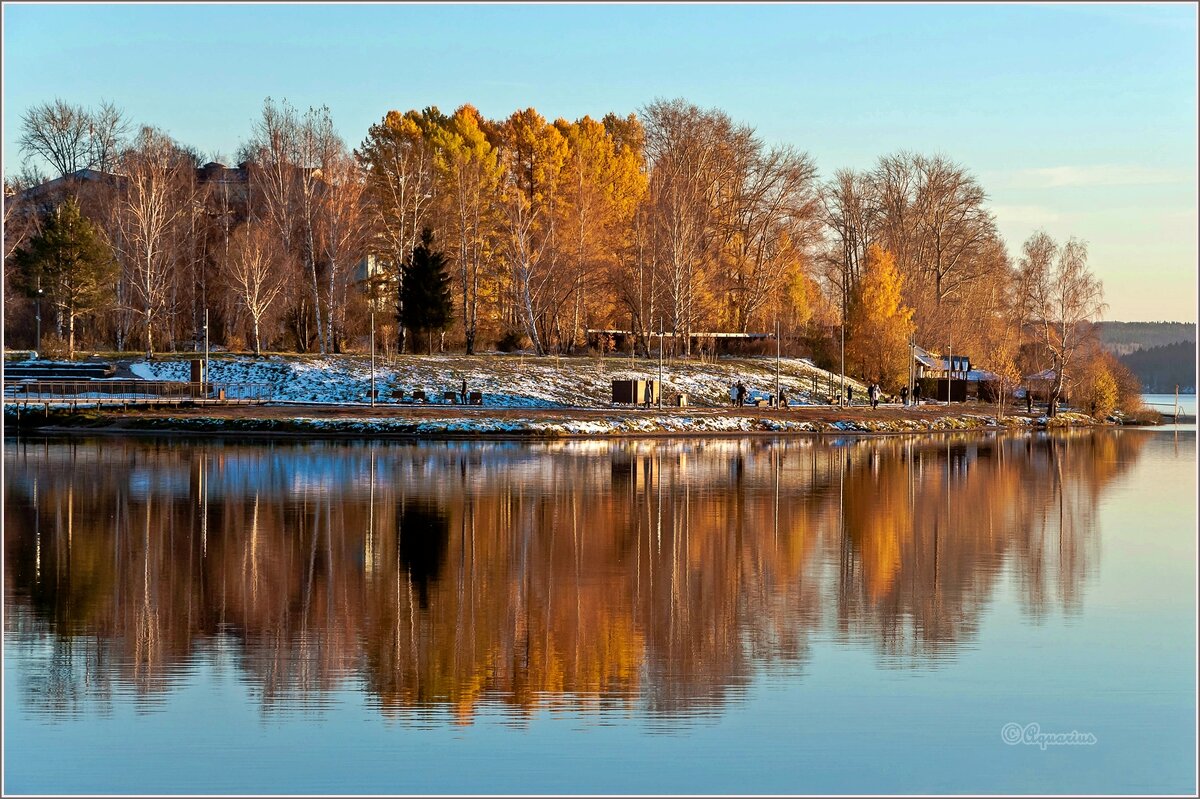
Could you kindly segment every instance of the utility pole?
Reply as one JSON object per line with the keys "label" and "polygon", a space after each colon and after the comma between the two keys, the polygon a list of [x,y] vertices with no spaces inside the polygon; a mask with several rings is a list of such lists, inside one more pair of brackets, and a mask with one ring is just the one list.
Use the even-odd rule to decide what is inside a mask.
{"label": "utility pole", "polygon": [[373,408],[376,402],[376,357],[375,334],[375,312],[372,304],[370,317],[371,347],[371,387],[370,403]]}
{"label": "utility pole", "polygon": [[908,383],[907,388],[908,394],[908,398],[912,399],[915,386],[915,373],[916,369],[915,364],[915,337],[910,336],[910,353],[908,375]]}
{"label": "utility pole", "polygon": [[839,397],[839,405],[844,405],[846,392],[845,359],[845,301],[843,304],[843,312],[841,330],[841,385]]}
{"label": "utility pole", "polygon": [[205,356],[204,359],[204,373],[202,382],[205,395],[208,393],[207,389],[210,378],[210,372],[209,355],[210,351],[209,342],[209,311],[207,307],[205,310],[204,333]]}
{"label": "utility pole", "polygon": [[38,280],[36,314],[36,343],[35,348],[40,359],[41,356],[41,307],[43,294],[43,290],[40,285],[40,275]]}
{"label": "utility pole", "polygon": [[952,331],[949,335],[948,351],[948,364],[949,369],[947,383],[947,404],[949,408],[951,400],[951,388],[954,369],[952,341]]}
{"label": "utility pole", "polygon": [[780,323],[777,318],[775,325],[775,333],[777,344],[776,373],[775,376],[775,397],[776,407],[780,405],[779,401],[781,385],[780,374],[781,352],[780,329]]}

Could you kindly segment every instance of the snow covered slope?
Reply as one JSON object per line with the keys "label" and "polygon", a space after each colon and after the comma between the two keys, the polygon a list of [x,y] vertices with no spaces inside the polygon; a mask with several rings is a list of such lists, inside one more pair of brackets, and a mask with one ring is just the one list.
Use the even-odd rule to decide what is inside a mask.
{"label": "snow covered slope", "polygon": [[[612,379],[657,378],[659,364],[654,360],[585,357],[563,358],[496,354],[483,356],[436,355],[399,357],[376,365],[376,384],[382,401],[390,402],[395,390],[423,390],[428,394],[459,390],[465,378],[468,390],[483,392],[485,406],[545,408],[564,407],[609,407]],[[361,356],[297,357],[222,356],[211,361],[209,380],[214,383],[254,383],[271,385],[273,400],[285,402],[345,403],[367,401],[370,388],[370,360]],[[729,386],[741,379],[751,391],[774,393],[776,361],[772,358],[729,358],[706,363],[678,361],[663,368],[664,402],[680,392],[688,394],[689,404],[700,406],[729,405]],[[782,359],[781,384],[789,394],[789,403],[824,403],[831,390],[836,391],[841,378],[818,368],[805,359]],[[132,373],[149,380],[186,381],[189,377],[189,364],[181,359],[130,362]],[[866,399],[862,384],[849,380],[859,399]]]}

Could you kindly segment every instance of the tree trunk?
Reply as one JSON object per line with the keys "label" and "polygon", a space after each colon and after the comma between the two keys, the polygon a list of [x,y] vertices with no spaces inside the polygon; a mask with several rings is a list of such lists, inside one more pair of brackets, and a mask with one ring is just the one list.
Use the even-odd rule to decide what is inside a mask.
{"label": "tree trunk", "polygon": [[150,311],[148,308],[145,314],[146,326],[146,342],[147,358],[152,359],[154,354],[152,328],[152,316]]}
{"label": "tree trunk", "polygon": [[307,236],[308,251],[306,255],[312,284],[314,303],[314,316],[320,353],[326,355],[326,345],[322,323],[319,280],[316,265],[314,251],[315,243],[313,239],[311,225],[308,225]]}
{"label": "tree trunk", "polygon": [[523,269],[521,279],[521,295],[522,308],[525,324],[536,354],[540,355],[544,354],[542,344],[537,329],[537,322],[533,311],[529,275],[528,269]]}
{"label": "tree trunk", "polygon": [[1048,415],[1052,418],[1056,416],[1059,402],[1061,396],[1065,378],[1063,367],[1061,363],[1056,364],[1054,382],[1050,394],[1048,411]]}

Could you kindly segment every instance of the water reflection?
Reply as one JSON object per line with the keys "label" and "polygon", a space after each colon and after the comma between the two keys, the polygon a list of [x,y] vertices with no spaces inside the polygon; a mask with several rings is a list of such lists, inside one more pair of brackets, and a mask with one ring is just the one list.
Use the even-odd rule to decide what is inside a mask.
{"label": "water reflection", "polygon": [[1027,618],[1079,611],[1097,562],[1096,504],[1107,486],[1134,462],[1146,437],[1115,432],[1007,437],[969,435],[920,438],[453,444],[440,445],[300,444],[247,445],[129,440],[6,443],[5,449],[6,634],[27,656],[20,682],[31,705],[54,715],[107,706],[124,694],[147,706],[166,699],[202,657],[230,663],[267,710],[320,707],[337,688],[365,691],[388,716],[425,720],[431,711],[467,725],[487,706],[519,724],[546,707],[671,719],[716,713],[756,675],[775,670],[803,672],[813,640],[869,641],[885,666],[930,669],[977,638],[982,610],[1004,585],[1017,592]]}

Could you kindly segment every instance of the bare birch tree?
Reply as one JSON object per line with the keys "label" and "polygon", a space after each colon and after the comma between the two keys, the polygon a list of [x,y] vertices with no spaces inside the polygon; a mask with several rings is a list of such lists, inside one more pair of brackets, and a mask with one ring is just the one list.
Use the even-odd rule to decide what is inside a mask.
{"label": "bare birch tree", "polygon": [[172,252],[173,227],[188,213],[195,199],[194,165],[168,136],[151,128],[143,128],[134,147],[124,155],[122,167],[125,174],[116,204],[116,225],[120,235],[114,242],[138,313],[141,317],[147,357],[152,357],[155,350],[154,331],[167,311],[175,276],[176,253]]}
{"label": "bare birch tree", "polygon": [[104,100],[96,110],[70,104],[60,99],[32,106],[22,116],[18,146],[27,159],[31,156],[43,159],[52,169],[56,177],[65,177],[88,167],[109,172],[117,163],[129,126],[123,112],[110,102]]}
{"label": "bare birch tree", "polygon": [[230,244],[230,258],[222,263],[222,274],[234,295],[236,303],[247,315],[251,324],[254,350],[256,355],[262,352],[262,329],[276,302],[287,287],[293,274],[279,261],[274,232],[260,222],[245,224],[233,234]]}
{"label": "bare birch tree", "polygon": [[646,152],[651,171],[649,201],[652,207],[660,276],[671,332],[684,337],[683,353],[690,356],[692,331],[701,317],[706,285],[715,269],[717,239],[719,235],[717,209],[722,186],[736,173],[735,151],[753,132],[748,128],[736,125],[720,110],[704,110],[679,100],[657,100],[642,111],[646,135]]}
{"label": "bare birch tree", "polygon": [[326,151],[321,158],[322,189],[318,199],[315,224],[319,252],[325,271],[325,292],[324,297],[326,326],[325,339],[329,351],[338,351],[338,336],[345,331],[346,321],[347,291],[354,281],[354,270],[365,253],[365,234],[363,205],[364,183],[361,170],[339,139],[326,139]]}
{"label": "bare birch tree", "polygon": [[817,208],[816,165],[809,156],[786,146],[765,151],[760,141],[756,137],[746,142],[748,148],[737,176],[737,187],[723,211],[726,239],[723,249],[729,265],[727,298],[731,307],[730,320],[735,330],[748,333],[752,321],[772,296],[782,291],[791,269],[817,235]]}
{"label": "bare birch tree", "polygon": [[1038,341],[1050,356],[1053,371],[1048,412],[1054,416],[1070,370],[1091,326],[1090,322],[1101,314],[1105,308],[1102,283],[1088,269],[1086,244],[1073,237],[1060,247],[1042,230],[1032,235],[1024,244],[1020,265],[1019,286],[1023,294],[1021,300],[1029,315],[1029,323],[1037,332]]}

